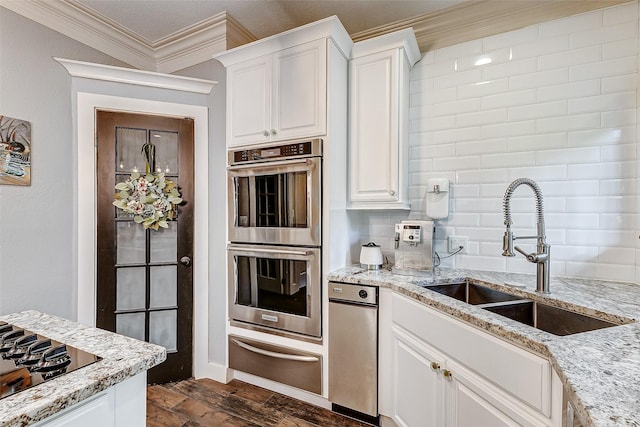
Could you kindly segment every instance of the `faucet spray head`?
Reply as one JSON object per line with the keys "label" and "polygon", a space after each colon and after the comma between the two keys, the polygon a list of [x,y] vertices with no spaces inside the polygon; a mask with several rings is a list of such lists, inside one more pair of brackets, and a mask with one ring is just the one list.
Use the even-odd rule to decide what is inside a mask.
{"label": "faucet spray head", "polygon": [[513,244],[514,239],[513,234],[510,229],[510,227],[507,227],[507,229],[504,234],[503,239],[503,249],[502,256],[510,257],[514,257],[515,256]]}

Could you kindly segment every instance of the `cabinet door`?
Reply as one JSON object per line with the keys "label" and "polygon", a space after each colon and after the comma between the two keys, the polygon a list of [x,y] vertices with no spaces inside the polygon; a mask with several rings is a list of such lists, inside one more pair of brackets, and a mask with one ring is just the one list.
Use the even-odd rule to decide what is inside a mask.
{"label": "cabinet door", "polygon": [[399,104],[399,77],[398,72],[399,50],[395,49],[350,60],[350,132],[349,141],[350,185],[350,203],[368,202],[381,203],[398,202],[399,198]]}
{"label": "cabinet door", "polygon": [[267,55],[229,67],[227,75],[227,112],[229,116],[227,120],[227,141],[229,146],[235,146],[270,141],[271,117],[271,92],[272,66],[271,57]]}
{"label": "cabinet door", "polygon": [[442,426],[444,410],[443,391],[443,381],[438,369],[432,369],[432,363],[440,364],[438,356],[434,354],[397,328],[393,326],[392,340],[393,366],[392,364],[393,412],[392,417],[397,424],[402,427],[431,426]]}
{"label": "cabinet door", "polygon": [[453,361],[447,360],[447,376],[443,376],[445,387],[446,426],[457,427],[472,427],[481,426],[504,427],[539,427],[551,425],[551,420],[541,415],[499,388],[476,373]]}
{"label": "cabinet door", "polygon": [[326,38],[280,51],[273,56],[273,106],[271,126],[270,130],[272,140],[280,140],[316,136],[326,133],[326,76],[327,72],[326,59]]}

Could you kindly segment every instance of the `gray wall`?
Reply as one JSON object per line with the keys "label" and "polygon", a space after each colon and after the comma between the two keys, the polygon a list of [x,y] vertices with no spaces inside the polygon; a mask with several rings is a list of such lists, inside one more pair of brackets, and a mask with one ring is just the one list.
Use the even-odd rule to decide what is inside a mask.
{"label": "gray wall", "polygon": [[74,169],[72,150],[73,139],[70,77],[65,69],[51,58],[58,57],[121,66],[125,64],[12,12],[0,7],[0,114],[30,121],[32,128],[32,186],[0,186],[0,314],[33,309],[72,319],[76,318],[76,290],[74,279],[72,245],[74,237],[74,203],[72,190]]}

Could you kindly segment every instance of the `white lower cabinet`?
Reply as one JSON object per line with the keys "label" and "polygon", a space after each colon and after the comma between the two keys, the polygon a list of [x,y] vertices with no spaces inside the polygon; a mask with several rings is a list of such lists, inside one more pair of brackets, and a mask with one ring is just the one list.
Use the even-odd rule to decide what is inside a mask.
{"label": "white lower cabinet", "polygon": [[63,410],[52,416],[35,424],[33,427],[144,427],[146,423],[146,380],[147,376],[145,371],[79,403]]}
{"label": "white lower cabinet", "polygon": [[[541,427],[561,426],[562,420],[562,386],[547,360],[401,295],[394,294],[391,298],[391,327],[386,329],[389,350],[381,350],[381,372],[388,369],[388,374],[381,376],[381,399],[391,400],[380,404],[381,414],[392,419],[400,427],[466,427],[489,426],[493,427],[512,426]],[[390,309],[380,306],[381,311]]]}

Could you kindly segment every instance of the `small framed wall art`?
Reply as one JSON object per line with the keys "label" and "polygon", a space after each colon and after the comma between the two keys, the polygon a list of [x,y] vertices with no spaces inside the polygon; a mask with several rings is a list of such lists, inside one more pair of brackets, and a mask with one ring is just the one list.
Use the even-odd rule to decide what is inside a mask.
{"label": "small framed wall art", "polygon": [[27,186],[31,184],[31,126],[30,122],[6,116],[0,115],[0,184]]}

